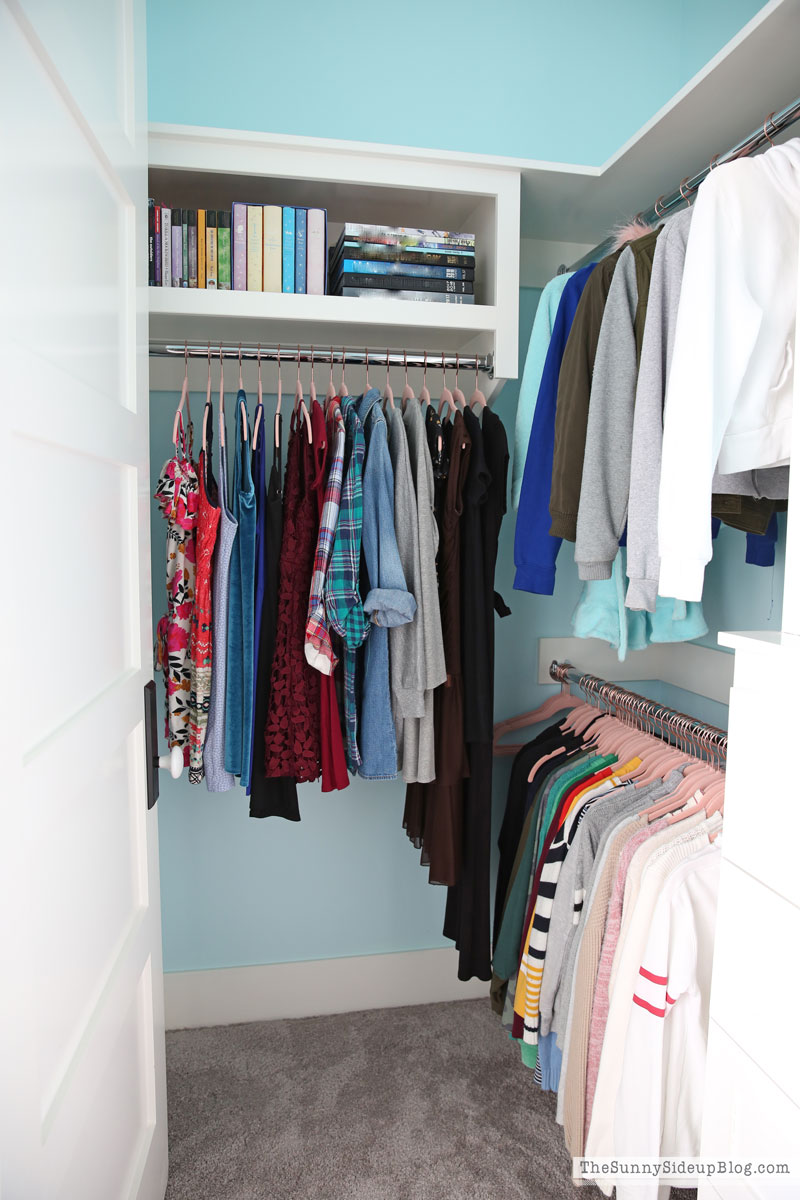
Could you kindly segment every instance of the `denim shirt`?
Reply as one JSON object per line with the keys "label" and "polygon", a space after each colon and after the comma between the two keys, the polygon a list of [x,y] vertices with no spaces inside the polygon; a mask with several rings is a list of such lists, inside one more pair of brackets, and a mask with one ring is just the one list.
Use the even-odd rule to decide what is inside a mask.
{"label": "denim shirt", "polygon": [[394,778],[397,773],[397,750],[390,690],[388,628],[411,622],[416,612],[416,601],[407,588],[397,546],[394,523],[394,481],[387,439],[387,429],[377,389],[371,389],[359,400],[358,415],[363,425],[367,446],[363,475],[363,520],[362,543],[370,587],[362,608],[373,626],[363,651],[363,678],[359,732],[361,763],[359,774],[366,778]]}

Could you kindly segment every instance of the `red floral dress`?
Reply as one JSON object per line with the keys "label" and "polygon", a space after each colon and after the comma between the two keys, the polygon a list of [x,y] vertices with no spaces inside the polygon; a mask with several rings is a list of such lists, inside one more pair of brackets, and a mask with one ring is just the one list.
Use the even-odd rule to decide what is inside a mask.
{"label": "red floral dress", "polygon": [[194,604],[191,620],[190,647],[190,735],[189,780],[190,784],[199,784],[204,776],[203,753],[209,715],[212,677],[212,560],[220,518],[216,481],[207,470],[207,455],[201,450],[198,461],[199,500],[196,539],[196,575]]}
{"label": "red floral dress", "polygon": [[154,495],[167,522],[166,559],[167,612],[158,622],[156,637],[156,667],[164,672],[166,692],[165,734],[170,748],[176,746],[184,748],[184,765],[189,765],[190,723],[192,718],[189,640],[195,593],[196,558],[195,535],[198,514],[199,490],[196,469],[186,453],[186,444],[181,423],[179,447],[174,456],[164,464]]}

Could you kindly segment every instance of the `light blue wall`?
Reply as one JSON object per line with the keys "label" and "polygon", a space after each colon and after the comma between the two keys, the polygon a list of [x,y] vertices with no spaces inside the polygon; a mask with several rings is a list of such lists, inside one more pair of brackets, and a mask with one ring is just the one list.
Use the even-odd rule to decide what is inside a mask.
{"label": "light blue wall", "polygon": [[227,6],[211,0],[148,0],[148,68],[151,121],[226,127],[598,164],[604,161],[683,86],[762,6],[755,0],[674,0],[667,7],[624,0],[606,4],[591,0],[504,0],[490,5],[477,0],[408,0],[403,5],[305,0],[302,5],[246,0]]}
{"label": "light blue wall", "polygon": [[[385,6],[303,4],[303,36],[299,40],[294,8],[244,0],[227,10],[207,0],[150,0],[148,37],[150,120],[243,128],[600,163],[658,109],[760,7],[751,0],[680,0],[663,10],[620,0],[612,6],[582,0],[550,5],[524,0],[486,6],[471,1]],[[171,971],[439,947],[445,892],[432,886],[402,828],[403,785],[354,783],[345,793],[322,796],[317,784],[300,788],[301,824],[249,820],[246,800],[239,791],[219,796],[165,779],[158,805],[165,968]],[[497,624],[497,719],[532,707],[546,693],[535,684],[538,636],[567,635],[580,584],[565,548],[553,599],[513,592],[513,513],[503,527],[496,580],[514,613]],[[779,628],[782,567],[768,572],[744,565],[744,535],[724,530],[706,584],[706,614],[711,628]],[[176,396],[153,392],[151,406],[152,484],[168,451]],[[660,684],[639,688],[708,719],[723,720],[725,712]],[[153,505],[154,617],[163,611],[163,523]],[[539,293],[521,292],[520,345],[523,358]],[[518,385],[510,383],[499,398],[497,409],[512,440]],[[495,832],[502,811],[510,761],[502,758],[495,769]],[[433,47],[443,31],[454,51],[449,57]],[[238,47],[232,15],[244,13]]]}

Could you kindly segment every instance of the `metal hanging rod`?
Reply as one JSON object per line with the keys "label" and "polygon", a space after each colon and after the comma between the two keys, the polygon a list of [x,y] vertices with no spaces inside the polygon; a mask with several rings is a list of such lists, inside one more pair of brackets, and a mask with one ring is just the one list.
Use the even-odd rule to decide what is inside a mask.
{"label": "metal hanging rod", "polygon": [[571,663],[560,663],[554,660],[550,667],[550,677],[561,684],[573,684],[580,688],[588,698],[595,699],[622,716],[623,720],[666,741],[696,747],[724,767],[728,740],[726,731],[702,722],[688,715],[655,702],[598,677],[580,672]]}
{"label": "metal hanging rod", "polygon": [[207,358],[210,352],[211,358],[219,360],[220,354],[227,359],[257,360],[260,354],[261,362],[278,361],[289,363],[309,363],[313,361],[321,367],[332,362],[337,365],[366,365],[380,367],[408,367],[472,371],[477,370],[490,378],[494,377],[493,354],[478,356],[419,351],[394,351],[313,345],[282,344],[278,346],[252,344],[186,343],[152,340],[148,343],[150,358]]}
{"label": "metal hanging rod", "polygon": [[[672,193],[660,196],[651,207],[637,214],[637,219],[651,225],[661,220],[686,203],[697,191],[710,172],[716,167],[739,158],[749,156],[766,144],[772,141],[773,137],[800,119],[800,97],[779,112],[768,113],[760,127],[723,154],[714,155],[708,165],[691,177],[684,178]],[[616,241],[613,236],[606,239],[569,268],[575,270],[601,258],[613,251]]]}

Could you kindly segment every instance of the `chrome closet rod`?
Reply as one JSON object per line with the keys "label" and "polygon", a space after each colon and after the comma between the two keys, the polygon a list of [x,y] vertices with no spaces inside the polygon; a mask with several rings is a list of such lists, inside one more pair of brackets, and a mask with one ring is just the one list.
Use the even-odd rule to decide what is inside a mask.
{"label": "chrome closet rod", "polygon": [[[741,157],[749,156],[766,144],[777,134],[800,119],[800,97],[779,112],[768,114],[761,126],[722,155],[713,155],[710,163],[690,178],[686,177],[671,194],[658,198],[651,207],[637,214],[637,219],[651,225],[659,221],[686,202],[699,188],[712,169]],[[615,240],[613,236],[606,239],[571,266],[569,270],[575,270],[608,255],[614,248]]]}
{"label": "chrome closet rod", "polygon": [[[207,358],[210,349],[211,358],[218,360],[221,352],[223,358],[257,360],[260,352],[261,362],[277,361],[279,354],[282,363],[309,363],[313,360],[321,369],[326,364],[364,366],[387,367],[387,351],[318,345],[299,345],[289,343],[279,346],[237,343],[233,345],[211,341],[203,343],[150,340],[149,357],[174,358]],[[494,375],[492,354],[481,356],[418,351],[388,351],[388,365],[392,367],[461,370],[474,373],[476,369],[490,378]]]}
{"label": "chrome closet rod", "polygon": [[554,660],[550,667],[550,677],[561,684],[573,684],[580,688],[587,697],[600,702],[620,716],[623,721],[670,742],[692,746],[705,751],[708,757],[724,765],[727,753],[727,734],[725,730],[702,722],[693,717],[667,707],[598,677],[580,672],[571,663],[560,663]]}

